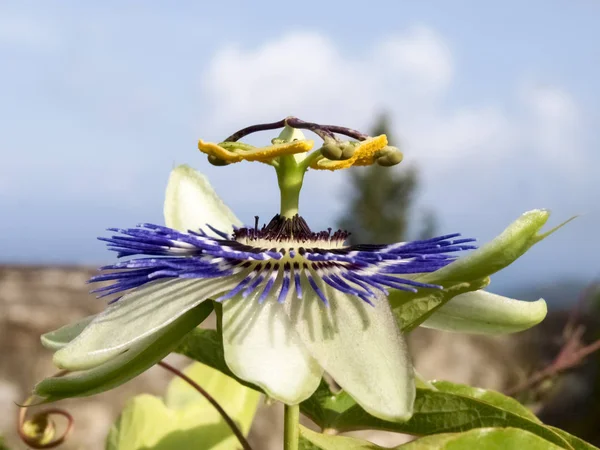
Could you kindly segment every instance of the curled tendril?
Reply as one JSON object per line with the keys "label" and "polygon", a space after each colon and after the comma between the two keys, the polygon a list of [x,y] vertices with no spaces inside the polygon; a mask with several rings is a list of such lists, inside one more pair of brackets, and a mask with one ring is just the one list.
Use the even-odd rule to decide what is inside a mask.
{"label": "curled tendril", "polygon": [[[74,420],[71,414],[64,410],[57,408],[53,408],[42,411],[36,414],[29,420],[26,419],[27,411],[30,406],[36,406],[31,404],[35,397],[29,397],[24,405],[20,405],[18,417],[18,433],[22,441],[29,447],[36,449],[47,449],[56,447],[64,443],[70,435],[74,427]],[[59,415],[63,417],[68,421],[65,430],[59,437],[55,437],[55,426],[54,422],[51,418],[52,415]]]}
{"label": "curled tendril", "polygon": [[[20,438],[28,447],[35,449],[45,449],[54,448],[66,442],[74,428],[74,419],[72,415],[66,411],[58,408],[53,408],[42,411],[34,415],[31,419],[27,420],[26,417],[28,408],[32,406],[37,406],[33,402],[36,398],[33,396],[27,399],[22,405],[19,405],[18,422],[18,426],[17,430]],[[157,364],[185,381],[208,400],[211,405],[217,410],[239,441],[244,450],[252,450],[252,448],[239,428],[234,421],[211,395],[193,380],[177,369],[163,361],[161,361]],[[59,437],[55,437],[55,425],[51,417],[53,415],[59,415],[63,417],[68,421],[65,430]],[[69,371],[61,371],[54,376],[64,376]]]}

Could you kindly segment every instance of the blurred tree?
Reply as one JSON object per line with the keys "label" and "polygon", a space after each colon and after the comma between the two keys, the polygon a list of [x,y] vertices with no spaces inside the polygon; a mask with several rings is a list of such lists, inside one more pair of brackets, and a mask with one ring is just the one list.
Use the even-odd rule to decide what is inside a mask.
{"label": "blurred tree", "polygon": [[435,237],[438,223],[437,218],[434,211],[429,209],[424,212],[421,220],[420,229],[417,239],[426,239],[430,238]]}
{"label": "blurred tree", "polygon": [[[407,240],[411,214],[411,209],[418,182],[418,173],[416,167],[409,165],[401,164],[391,168],[385,168],[377,165],[355,168],[350,172],[351,182],[351,194],[344,214],[338,221],[339,227],[353,232],[349,238],[349,244],[356,244],[368,242],[385,244]],[[423,223],[419,227],[418,238],[425,238],[433,236],[436,226],[436,219],[432,211],[427,211],[423,219]],[[379,117],[371,135],[386,134],[390,145],[398,145],[390,134],[389,117],[385,113]]]}

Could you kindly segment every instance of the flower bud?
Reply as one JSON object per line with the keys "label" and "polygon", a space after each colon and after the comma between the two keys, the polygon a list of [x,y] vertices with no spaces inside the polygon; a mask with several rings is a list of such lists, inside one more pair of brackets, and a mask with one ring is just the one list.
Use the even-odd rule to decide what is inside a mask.
{"label": "flower bud", "polygon": [[378,157],[376,161],[381,166],[388,167],[396,165],[400,163],[403,159],[403,155],[401,151],[395,147],[389,146],[385,146],[381,151],[381,156]]}

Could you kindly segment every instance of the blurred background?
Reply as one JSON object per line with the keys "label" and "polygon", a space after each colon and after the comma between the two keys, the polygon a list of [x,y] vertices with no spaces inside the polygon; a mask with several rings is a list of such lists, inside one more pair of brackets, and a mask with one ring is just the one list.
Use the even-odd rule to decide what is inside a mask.
{"label": "blurred background", "polygon": [[[600,109],[600,4],[592,1],[416,2],[379,1],[358,7],[336,2],[176,2],[37,2],[0,0],[0,395],[0,410],[12,410],[36,381],[52,372],[48,354],[39,347],[39,334],[102,308],[103,303],[86,294],[85,282],[93,268],[113,258],[95,238],[110,227],[162,221],[162,200],[171,167],[185,162],[206,173],[218,192],[243,221],[253,222],[255,214],[267,222],[278,210],[278,192],[272,168],[244,163],[223,168],[212,167],[195,147],[199,138],[217,142],[243,126],[293,115],[305,120],[342,125],[373,133],[384,130],[404,152],[405,162],[392,169],[307,174],[300,210],[314,230],[343,225],[357,241],[382,242],[455,232],[488,241],[523,212],[535,208],[552,209],[551,226],[580,213],[579,218],[492,279],[491,291],[524,299],[546,298],[552,310],[548,322],[534,331],[500,339],[448,336],[422,330],[411,337],[416,362],[423,374],[507,391],[553,360],[577,327],[585,322],[581,346],[599,337],[593,280],[599,273],[597,232],[600,221],[599,133]],[[593,441],[598,364],[593,356],[582,366],[518,393],[558,425],[568,427],[551,407],[551,398],[565,398],[565,385],[588,403],[559,409],[584,413],[592,425],[573,431]],[[86,418],[70,448],[97,448],[128,394],[145,391],[160,392],[164,385],[160,372],[150,372],[116,393],[69,403]],[[0,416],[0,431],[15,449],[13,414]],[[262,143],[274,137],[263,133],[249,142]]]}

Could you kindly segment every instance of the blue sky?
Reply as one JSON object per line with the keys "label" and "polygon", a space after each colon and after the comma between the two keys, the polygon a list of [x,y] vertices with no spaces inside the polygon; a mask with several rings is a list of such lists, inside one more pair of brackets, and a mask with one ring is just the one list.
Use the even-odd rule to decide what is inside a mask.
{"label": "blue sky", "polygon": [[[579,213],[582,217],[537,247],[493,282],[501,288],[513,283],[545,283],[563,276],[590,279],[598,274],[599,175],[600,55],[599,4],[591,1],[465,2],[372,2],[361,8],[306,0],[297,9],[283,2],[51,2],[1,1],[0,6],[0,212],[0,262],[39,263],[102,263],[112,258],[95,238],[108,226],[127,226],[144,221],[161,221],[162,197],[170,168],[185,162],[207,173],[219,193],[244,221],[257,214],[268,220],[278,209],[275,173],[248,163],[224,169],[211,167],[196,149],[197,139],[219,140],[247,124],[294,115],[310,121],[336,123],[368,131],[379,111],[389,111],[407,163],[419,166],[422,184],[416,210],[434,209],[440,220],[440,232],[460,231],[486,242],[527,209],[551,208],[553,225]],[[347,181],[346,174],[309,173],[300,207],[313,228],[330,226],[339,212]]]}

